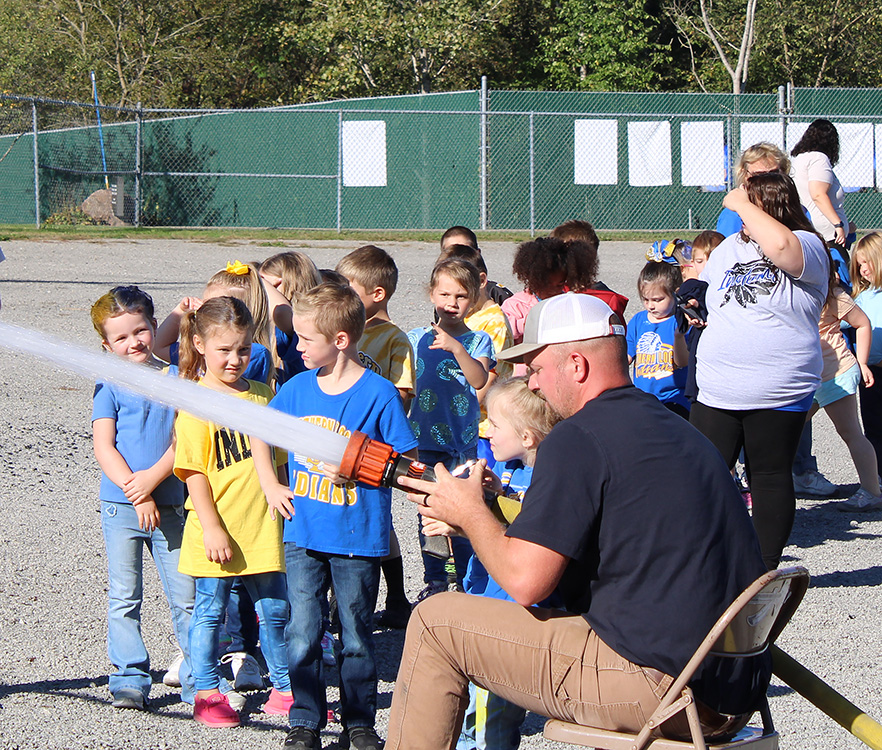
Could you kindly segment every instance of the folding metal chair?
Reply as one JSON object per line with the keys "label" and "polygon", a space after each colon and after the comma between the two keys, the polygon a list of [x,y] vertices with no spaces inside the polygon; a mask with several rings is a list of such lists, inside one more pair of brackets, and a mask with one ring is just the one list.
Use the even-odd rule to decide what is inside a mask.
{"label": "folding metal chair", "polygon": [[[546,721],[544,732],[546,738],[572,745],[593,747],[602,750],[682,750],[686,748],[719,750],[752,746],[752,750],[778,750],[778,734],[774,728],[767,700],[764,695],[757,708],[762,718],[762,727],[746,727],[733,737],[724,741],[706,741],[702,734],[694,696],[688,685],[697,669],[708,656],[735,658],[749,657],[763,652],[774,642],[791,618],[808,588],[809,573],[801,566],[767,572],[750,585],[726,610],[712,628],[681,673],[672,684],[647,722],[637,735],[578,725],[555,719]],[[660,736],[660,727],[667,720],[682,711],[686,714],[692,742],[668,740]]]}

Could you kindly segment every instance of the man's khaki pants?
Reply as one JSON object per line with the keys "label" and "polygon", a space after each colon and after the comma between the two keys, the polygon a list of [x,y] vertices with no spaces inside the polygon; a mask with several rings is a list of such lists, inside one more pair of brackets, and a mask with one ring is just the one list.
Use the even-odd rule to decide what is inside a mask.
{"label": "man's khaki pants", "polygon": [[572,722],[614,730],[639,731],[673,680],[661,672],[635,665],[608,648],[582,617],[561,611],[522,607],[514,603],[456,593],[434,595],[420,604],[411,616],[392,703],[386,750],[434,750],[455,748],[468,698],[469,681],[535,713]]}

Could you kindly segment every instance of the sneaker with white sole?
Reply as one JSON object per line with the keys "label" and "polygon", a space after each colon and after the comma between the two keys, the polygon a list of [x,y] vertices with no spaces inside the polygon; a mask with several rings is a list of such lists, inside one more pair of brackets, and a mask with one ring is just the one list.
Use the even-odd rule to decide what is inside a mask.
{"label": "sneaker with white sole", "polygon": [[826,498],[831,496],[838,491],[838,486],[828,480],[818,470],[808,470],[801,474],[793,474],[793,479],[795,494],[799,497],[815,497]]}
{"label": "sneaker with white sole", "polygon": [[844,502],[837,505],[837,509],[844,512],[862,512],[882,509],[882,495],[875,496],[860,487],[849,499]]}
{"label": "sneaker with white sole", "polygon": [[323,663],[327,666],[335,666],[336,664],[335,644],[334,637],[330,632],[325,632],[321,640],[322,657]]}
{"label": "sneaker with white sole", "polygon": [[163,684],[170,687],[181,687],[179,672],[184,657],[183,652],[179,650],[169,664],[162,680]]}
{"label": "sneaker with white sole", "polygon": [[264,689],[264,683],[259,664],[255,658],[246,652],[233,652],[224,655],[221,659],[221,663],[230,663],[233,676],[233,686],[236,691],[243,692]]}

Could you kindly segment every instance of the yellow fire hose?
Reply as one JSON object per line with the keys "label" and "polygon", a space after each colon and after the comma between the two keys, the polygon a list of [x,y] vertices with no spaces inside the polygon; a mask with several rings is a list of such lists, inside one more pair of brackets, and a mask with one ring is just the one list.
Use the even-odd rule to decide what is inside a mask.
{"label": "yellow fire hose", "polygon": [[773,661],[773,673],[784,682],[868,746],[874,750],[882,750],[882,725],[853,704],[797,661],[773,644],[771,650]]}

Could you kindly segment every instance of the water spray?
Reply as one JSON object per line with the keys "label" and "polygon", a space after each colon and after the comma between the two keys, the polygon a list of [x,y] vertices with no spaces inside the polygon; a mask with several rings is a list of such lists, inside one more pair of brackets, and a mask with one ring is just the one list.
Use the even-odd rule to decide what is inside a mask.
{"label": "water spray", "polygon": [[[273,409],[208,389],[194,382],[167,376],[150,367],[135,364],[113,355],[97,353],[37,331],[0,322],[0,346],[46,360],[54,366],[97,381],[107,382],[137,393],[151,400],[257,438],[269,444],[317,461],[339,466],[341,475],[374,487],[400,487],[398,480],[403,476],[434,481],[434,471],[425,464],[406,458],[389,446],[357,431],[348,437]],[[447,537],[426,537],[423,551],[446,560],[451,554]]]}

